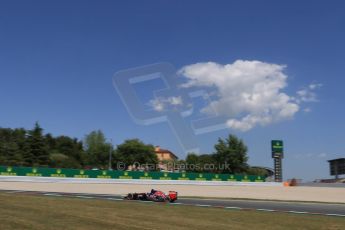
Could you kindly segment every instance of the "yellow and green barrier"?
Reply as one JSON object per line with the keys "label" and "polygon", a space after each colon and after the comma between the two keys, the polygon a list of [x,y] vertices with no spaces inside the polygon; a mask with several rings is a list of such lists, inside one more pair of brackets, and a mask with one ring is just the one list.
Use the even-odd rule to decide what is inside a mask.
{"label": "yellow and green barrier", "polygon": [[222,181],[255,182],[265,182],[265,177],[253,175],[231,174],[198,173],[181,173],[159,172],[145,172],[133,171],[99,170],[94,170],[55,168],[27,167],[0,166],[0,176],[26,176],[49,177],[58,177],[65,178],[63,177],[74,178],[88,178],[111,179],[138,179],[161,180],[185,180],[208,181]]}

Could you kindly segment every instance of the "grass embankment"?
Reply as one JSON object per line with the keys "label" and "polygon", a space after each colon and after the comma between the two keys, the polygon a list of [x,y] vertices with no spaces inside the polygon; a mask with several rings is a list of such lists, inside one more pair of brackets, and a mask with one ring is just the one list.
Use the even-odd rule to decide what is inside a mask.
{"label": "grass embankment", "polygon": [[345,225],[345,218],[337,217],[314,216],[277,213],[270,213],[251,211],[242,211],[197,207],[173,205],[169,205],[154,203],[144,203],[125,201],[92,200],[72,198],[36,196],[0,193],[0,229],[65,229],[153,229],[247,229],[333,229],[342,229]]}

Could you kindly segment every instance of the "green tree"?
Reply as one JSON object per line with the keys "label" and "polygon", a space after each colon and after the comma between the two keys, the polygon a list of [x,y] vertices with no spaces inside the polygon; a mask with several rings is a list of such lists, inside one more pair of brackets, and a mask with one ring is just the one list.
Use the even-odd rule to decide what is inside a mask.
{"label": "green tree", "polygon": [[184,169],[188,172],[200,172],[201,170],[199,155],[198,155],[195,153],[188,153],[185,160],[186,164],[186,169]]}
{"label": "green tree", "polygon": [[25,151],[28,151],[26,136],[27,131],[23,129],[18,129],[0,128],[0,164],[5,165],[17,166],[21,166],[24,165],[23,158]]}
{"label": "green tree", "polygon": [[214,172],[218,170],[218,165],[213,154],[203,154],[199,156],[199,163],[201,170],[201,171],[205,172],[209,172],[210,173]]}
{"label": "green tree", "polygon": [[87,154],[87,158],[86,161],[89,166],[100,168],[104,168],[102,169],[108,168],[109,162],[109,154],[110,150],[113,155],[113,151],[111,143],[107,143],[106,140],[105,136],[101,130],[97,130],[99,131],[93,131],[85,137],[84,141],[86,154]]}
{"label": "green tree", "polygon": [[76,139],[75,138],[73,139],[69,137],[65,136],[61,136],[54,138],[54,152],[56,153],[60,153],[65,155],[69,157],[69,161],[74,162],[74,167],[78,167],[79,168],[85,164],[85,160],[86,156],[84,151],[83,148],[82,142],[80,142]]}
{"label": "green tree", "polygon": [[215,151],[214,157],[216,161],[222,172],[241,173],[245,172],[248,166],[247,163],[248,158],[247,155],[247,147],[240,138],[239,140],[235,135],[229,135],[228,138],[224,139],[219,138],[218,142],[215,146],[216,153]]}
{"label": "green tree", "polygon": [[34,129],[29,131],[28,140],[29,148],[29,152],[25,153],[24,160],[26,165],[35,166],[48,166],[49,162],[49,152],[45,140],[43,136],[43,130],[39,125],[36,121],[36,123]]}
{"label": "green tree", "polygon": [[186,157],[186,160],[185,160],[187,164],[192,164],[190,165],[197,164],[199,163],[199,156],[195,153],[188,153]]}
{"label": "green tree", "polygon": [[0,162],[2,165],[6,165],[8,161],[8,152],[7,150],[8,142],[12,141],[11,140],[11,131],[10,129],[2,128],[0,130]]}
{"label": "green tree", "polygon": [[26,152],[30,150],[29,149],[27,141],[27,133],[28,133],[25,129],[21,128],[17,129],[14,129],[13,132],[13,142],[15,142],[18,148],[16,152],[16,161],[15,165],[19,166],[23,166],[24,165],[24,161],[23,157]]}
{"label": "green tree", "polygon": [[59,168],[80,168],[80,163],[72,157],[70,157],[64,154],[60,153],[54,153],[50,154],[50,167]]}
{"label": "green tree", "polygon": [[258,167],[248,167],[247,171],[246,169],[246,174],[251,175],[263,176],[266,177],[270,176],[268,171],[264,168]]}
{"label": "green tree", "polygon": [[189,153],[186,158],[187,167],[187,171],[192,172],[213,172],[217,170],[217,163],[213,154],[204,154],[198,155],[195,153]]}
{"label": "green tree", "polygon": [[138,139],[129,139],[131,140],[127,140],[123,143],[117,146],[117,150],[116,151],[120,160],[124,163],[125,163],[126,167],[127,167],[134,164],[134,163],[138,163],[142,165],[145,164],[150,164],[155,165],[159,162],[158,161],[157,157],[154,151],[154,146],[149,144],[145,144],[141,141]]}

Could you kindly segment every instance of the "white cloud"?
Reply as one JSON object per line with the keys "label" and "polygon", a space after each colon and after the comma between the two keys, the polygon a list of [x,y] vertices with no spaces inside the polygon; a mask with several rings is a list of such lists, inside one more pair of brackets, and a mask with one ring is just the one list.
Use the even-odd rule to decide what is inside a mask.
{"label": "white cloud", "polygon": [[315,84],[310,84],[309,86],[304,88],[296,92],[297,96],[294,99],[295,102],[299,104],[302,102],[316,102],[318,101],[317,96],[315,92],[315,90],[316,90],[322,87],[322,84],[316,83],[318,84],[313,83]]}
{"label": "white cloud", "polygon": [[305,108],[303,111],[306,113],[308,113],[312,111],[311,108]]}
{"label": "white cloud", "polygon": [[316,94],[315,93],[308,90],[308,89],[305,89],[297,91],[297,95],[296,102],[300,103],[301,102],[315,102],[317,101],[316,96]]}
{"label": "white cloud", "polygon": [[323,85],[323,84],[318,83],[314,83],[309,85],[309,89],[313,90],[321,88]]}
{"label": "white cloud", "polygon": [[282,91],[287,85],[287,76],[282,72],[286,66],[256,61],[238,60],[231,64],[222,65],[214,62],[192,64],[184,67],[178,72],[187,78],[187,82],[181,87],[213,87],[217,92],[217,98],[212,100],[208,105],[200,111],[204,113],[225,115],[228,119],[226,124],[231,128],[242,131],[247,131],[258,125],[264,126],[276,122],[293,118],[295,114],[299,111],[299,104],[293,98]]}
{"label": "white cloud", "polygon": [[181,106],[183,105],[183,101],[181,96],[176,96],[178,97],[167,97],[169,98],[159,97],[149,101],[149,106],[150,106],[156,111],[161,112],[167,109],[171,106]]}
{"label": "white cloud", "polygon": [[172,105],[181,105],[183,104],[181,96],[177,97],[170,97],[168,98],[168,102]]}

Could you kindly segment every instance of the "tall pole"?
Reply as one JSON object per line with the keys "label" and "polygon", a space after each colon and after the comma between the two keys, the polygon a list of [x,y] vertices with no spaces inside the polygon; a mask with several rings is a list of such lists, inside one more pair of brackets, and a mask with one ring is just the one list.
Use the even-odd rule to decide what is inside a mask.
{"label": "tall pole", "polygon": [[280,158],[274,158],[274,167],[275,175],[274,173],[275,178],[275,182],[282,182],[282,159]]}
{"label": "tall pole", "polygon": [[110,143],[109,154],[109,170],[112,170],[112,151],[113,147],[112,143],[112,139],[110,139]]}
{"label": "tall pole", "polygon": [[282,182],[283,177],[282,176],[282,159],[284,154],[283,145],[283,141],[281,140],[272,140],[271,143],[272,153],[272,157],[274,160],[274,178],[276,182]]}

